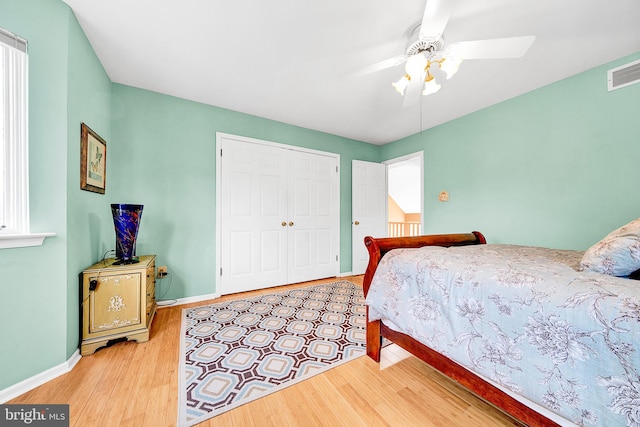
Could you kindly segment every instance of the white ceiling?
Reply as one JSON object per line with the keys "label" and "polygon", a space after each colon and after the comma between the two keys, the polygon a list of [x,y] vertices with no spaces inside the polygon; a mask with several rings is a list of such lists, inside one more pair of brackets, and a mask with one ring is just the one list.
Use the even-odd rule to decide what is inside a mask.
{"label": "white ceiling", "polygon": [[439,93],[423,98],[421,103],[403,109],[403,101],[390,84],[403,74],[403,65],[364,76],[353,76],[359,69],[405,52],[407,29],[422,19],[425,0],[108,0],[64,0],[73,10],[111,80],[115,82],[375,144],[391,142],[640,50],[640,0],[460,0],[443,35],[448,42],[528,35],[536,35],[536,40],[523,59],[470,60],[463,63],[457,75],[443,83]]}

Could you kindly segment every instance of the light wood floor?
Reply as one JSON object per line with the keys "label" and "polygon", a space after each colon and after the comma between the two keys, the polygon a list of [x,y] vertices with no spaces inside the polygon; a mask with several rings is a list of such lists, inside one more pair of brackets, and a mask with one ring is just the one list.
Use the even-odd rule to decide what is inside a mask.
{"label": "light wood floor", "polygon": [[[414,357],[409,357],[381,371],[377,363],[364,356],[278,392],[230,411],[201,424],[205,426],[461,426],[509,426],[520,425],[496,409],[473,396]],[[70,404],[70,425],[79,427],[96,426],[176,426],[178,410],[178,367],[181,314],[182,308],[206,304],[197,304],[160,308],[152,325],[150,342],[145,343],[123,342],[82,358],[72,371],[7,403],[52,404]],[[259,294],[323,282],[318,281],[244,294]],[[343,278],[361,285],[362,276]],[[218,302],[239,297],[232,294],[210,302]]]}

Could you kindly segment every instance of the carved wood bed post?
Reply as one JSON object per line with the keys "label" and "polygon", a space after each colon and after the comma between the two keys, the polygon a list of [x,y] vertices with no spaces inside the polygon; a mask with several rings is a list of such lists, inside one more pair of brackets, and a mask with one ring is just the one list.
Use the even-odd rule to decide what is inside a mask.
{"label": "carved wood bed post", "polygon": [[[381,321],[377,320],[372,322],[369,321],[369,307],[366,305],[366,349],[367,355],[375,361],[380,363],[382,340],[381,329]],[[365,236],[364,243],[368,250],[369,254],[369,261],[363,282],[363,291],[366,298],[374,274],[381,257],[380,251],[376,241],[369,236]]]}

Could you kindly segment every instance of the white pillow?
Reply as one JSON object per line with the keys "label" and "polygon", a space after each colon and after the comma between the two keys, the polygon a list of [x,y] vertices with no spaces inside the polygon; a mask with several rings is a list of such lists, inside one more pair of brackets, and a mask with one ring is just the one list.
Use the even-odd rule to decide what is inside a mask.
{"label": "white pillow", "polygon": [[640,268],[640,218],[639,218],[611,232],[600,241],[588,249],[585,253],[581,261],[581,266],[583,270],[596,272],[616,276],[627,276]]}

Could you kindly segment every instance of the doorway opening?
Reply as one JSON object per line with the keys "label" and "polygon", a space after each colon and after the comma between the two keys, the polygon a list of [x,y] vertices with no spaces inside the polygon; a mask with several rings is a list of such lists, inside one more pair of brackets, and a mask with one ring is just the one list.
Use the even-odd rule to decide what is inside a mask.
{"label": "doorway opening", "polygon": [[404,237],[421,235],[424,228],[422,211],[423,207],[423,152],[412,154],[383,162],[387,168],[387,237]]}

